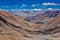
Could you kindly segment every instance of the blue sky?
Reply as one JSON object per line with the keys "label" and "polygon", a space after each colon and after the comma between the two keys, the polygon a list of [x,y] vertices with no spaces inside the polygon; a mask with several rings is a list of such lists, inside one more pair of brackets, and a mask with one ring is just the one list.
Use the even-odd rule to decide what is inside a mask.
{"label": "blue sky", "polygon": [[[53,9],[51,8],[56,9],[60,9],[60,0],[0,0],[0,9],[8,9],[6,10],[11,9],[34,9],[38,8],[43,9]],[[39,4],[39,6],[36,5]],[[28,6],[27,7],[27,5],[28,5]]]}
{"label": "blue sky", "polygon": [[29,5],[36,4],[41,4],[47,2],[45,3],[49,2],[52,3],[56,3],[60,4],[60,0],[0,0],[0,6],[8,6],[19,5],[25,4]]}

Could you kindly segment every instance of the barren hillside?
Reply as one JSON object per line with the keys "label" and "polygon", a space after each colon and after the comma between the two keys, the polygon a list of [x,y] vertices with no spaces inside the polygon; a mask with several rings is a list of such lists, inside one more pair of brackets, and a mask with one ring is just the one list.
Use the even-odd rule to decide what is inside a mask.
{"label": "barren hillside", "polygon": [[12,14],[4,11],[0,11],[0,40],[60,40],[60,17],[59,19],[60,15],[60,14],[55,17],[49,18],[44,19],[43,22],[45,23],[41,24],[37,24],[29,22],[28,22],[21,17],[17,15]]}

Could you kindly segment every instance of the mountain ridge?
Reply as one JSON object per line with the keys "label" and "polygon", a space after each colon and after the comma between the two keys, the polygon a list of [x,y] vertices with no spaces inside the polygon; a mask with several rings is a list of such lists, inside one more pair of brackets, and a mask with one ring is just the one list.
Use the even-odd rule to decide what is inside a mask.
{"label": "mountain ridge", "polygon": [[[59,33],[60,33],[60,18],[59,18],[60,17],[60,12],[59,15],[56,16],[57,17],[47,18],[43,20],[43,22],[46,22],[41,24],[36,24],[31,22],[27,22],[25,19],[17,15],[15,15],[8,12],[5,12],[5,11],[0,11],[0,36],[2,37],[0,38],[1,40],[40,40],[41,39],[41,40],[49,39],[49,40],[52,39],[52,40],[55,40],[55,39],[53,39],[53,38],[58,37],[56,38],[58,40],[57,38],[60,38],[59,36],[60,36]],[[42,37],[43,39],[41,39]],[[45,37],[46,37],[46,38]],[[53,37],[53,38],[52,38]]]}

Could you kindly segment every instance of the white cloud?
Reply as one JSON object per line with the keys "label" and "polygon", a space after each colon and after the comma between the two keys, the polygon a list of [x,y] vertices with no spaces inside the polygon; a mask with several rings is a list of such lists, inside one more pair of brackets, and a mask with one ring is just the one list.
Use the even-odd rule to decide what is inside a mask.
{"label": "white cloud", "polygon": [[41,11],[43,9],[38,9],[38,11]]}
{"label": "white cloud", "polygon": [[41,11],[43,9],[36,9],[38,8],[34,9],[34,11]]}
{"label": "white cloud", "polygon": [[48,8],[48,10],[53,10],[53,8]]}
{"label": "white cloud", "polygon": [[44,3],[41,5],[47,5],[45,6],[50,5],[60,5],[60,4],[55,3],[51,3],[47,2],[49,3]]}
{"label": "white cloud", "polygon": [[34,4],[32,4],[32,6],[37,6]]}
{"label": "white cloud", "polygon": [[26,4],[22,4],[22,6],[28,6]]}
{"label": "white cloud", "polygon": [[34,9],[36,11],[39,9]]}

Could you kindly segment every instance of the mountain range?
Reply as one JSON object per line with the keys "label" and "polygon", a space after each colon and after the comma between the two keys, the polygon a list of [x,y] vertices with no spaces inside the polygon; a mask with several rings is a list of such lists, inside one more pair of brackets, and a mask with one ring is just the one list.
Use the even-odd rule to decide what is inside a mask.
{"label": "mountain range", "polygon": [[[30,16],[27,16],[27,17],[33,17],[32,19],[31,18],[29,18],[30,20],[27,21],[28,18],[26,19],[26,17],[23,18],[22,15],[21,16],[18,14],[17,16],[16,14],[10,12],[2,11],[0,10],[0,38],[1,40],[60,40],[60,11],[52,11],[50,10],[50,11],[41,11],[36,13],[36,11],[33,12],[32,14],[35,13],[34,17],[33,17],[33,15]],[[39,18],[39,20],[36,19],[35,17]],[[31,12],[26,12],[26,13],[31,13]],[[35,18],[33,21],[33,18]],[[20,11],[19,13],[21,13]],[[37,20],[37,23],[36,23]],[[25,12],[24,12],[25,13]],[[32,21],[31,21],[32,20]]]}

